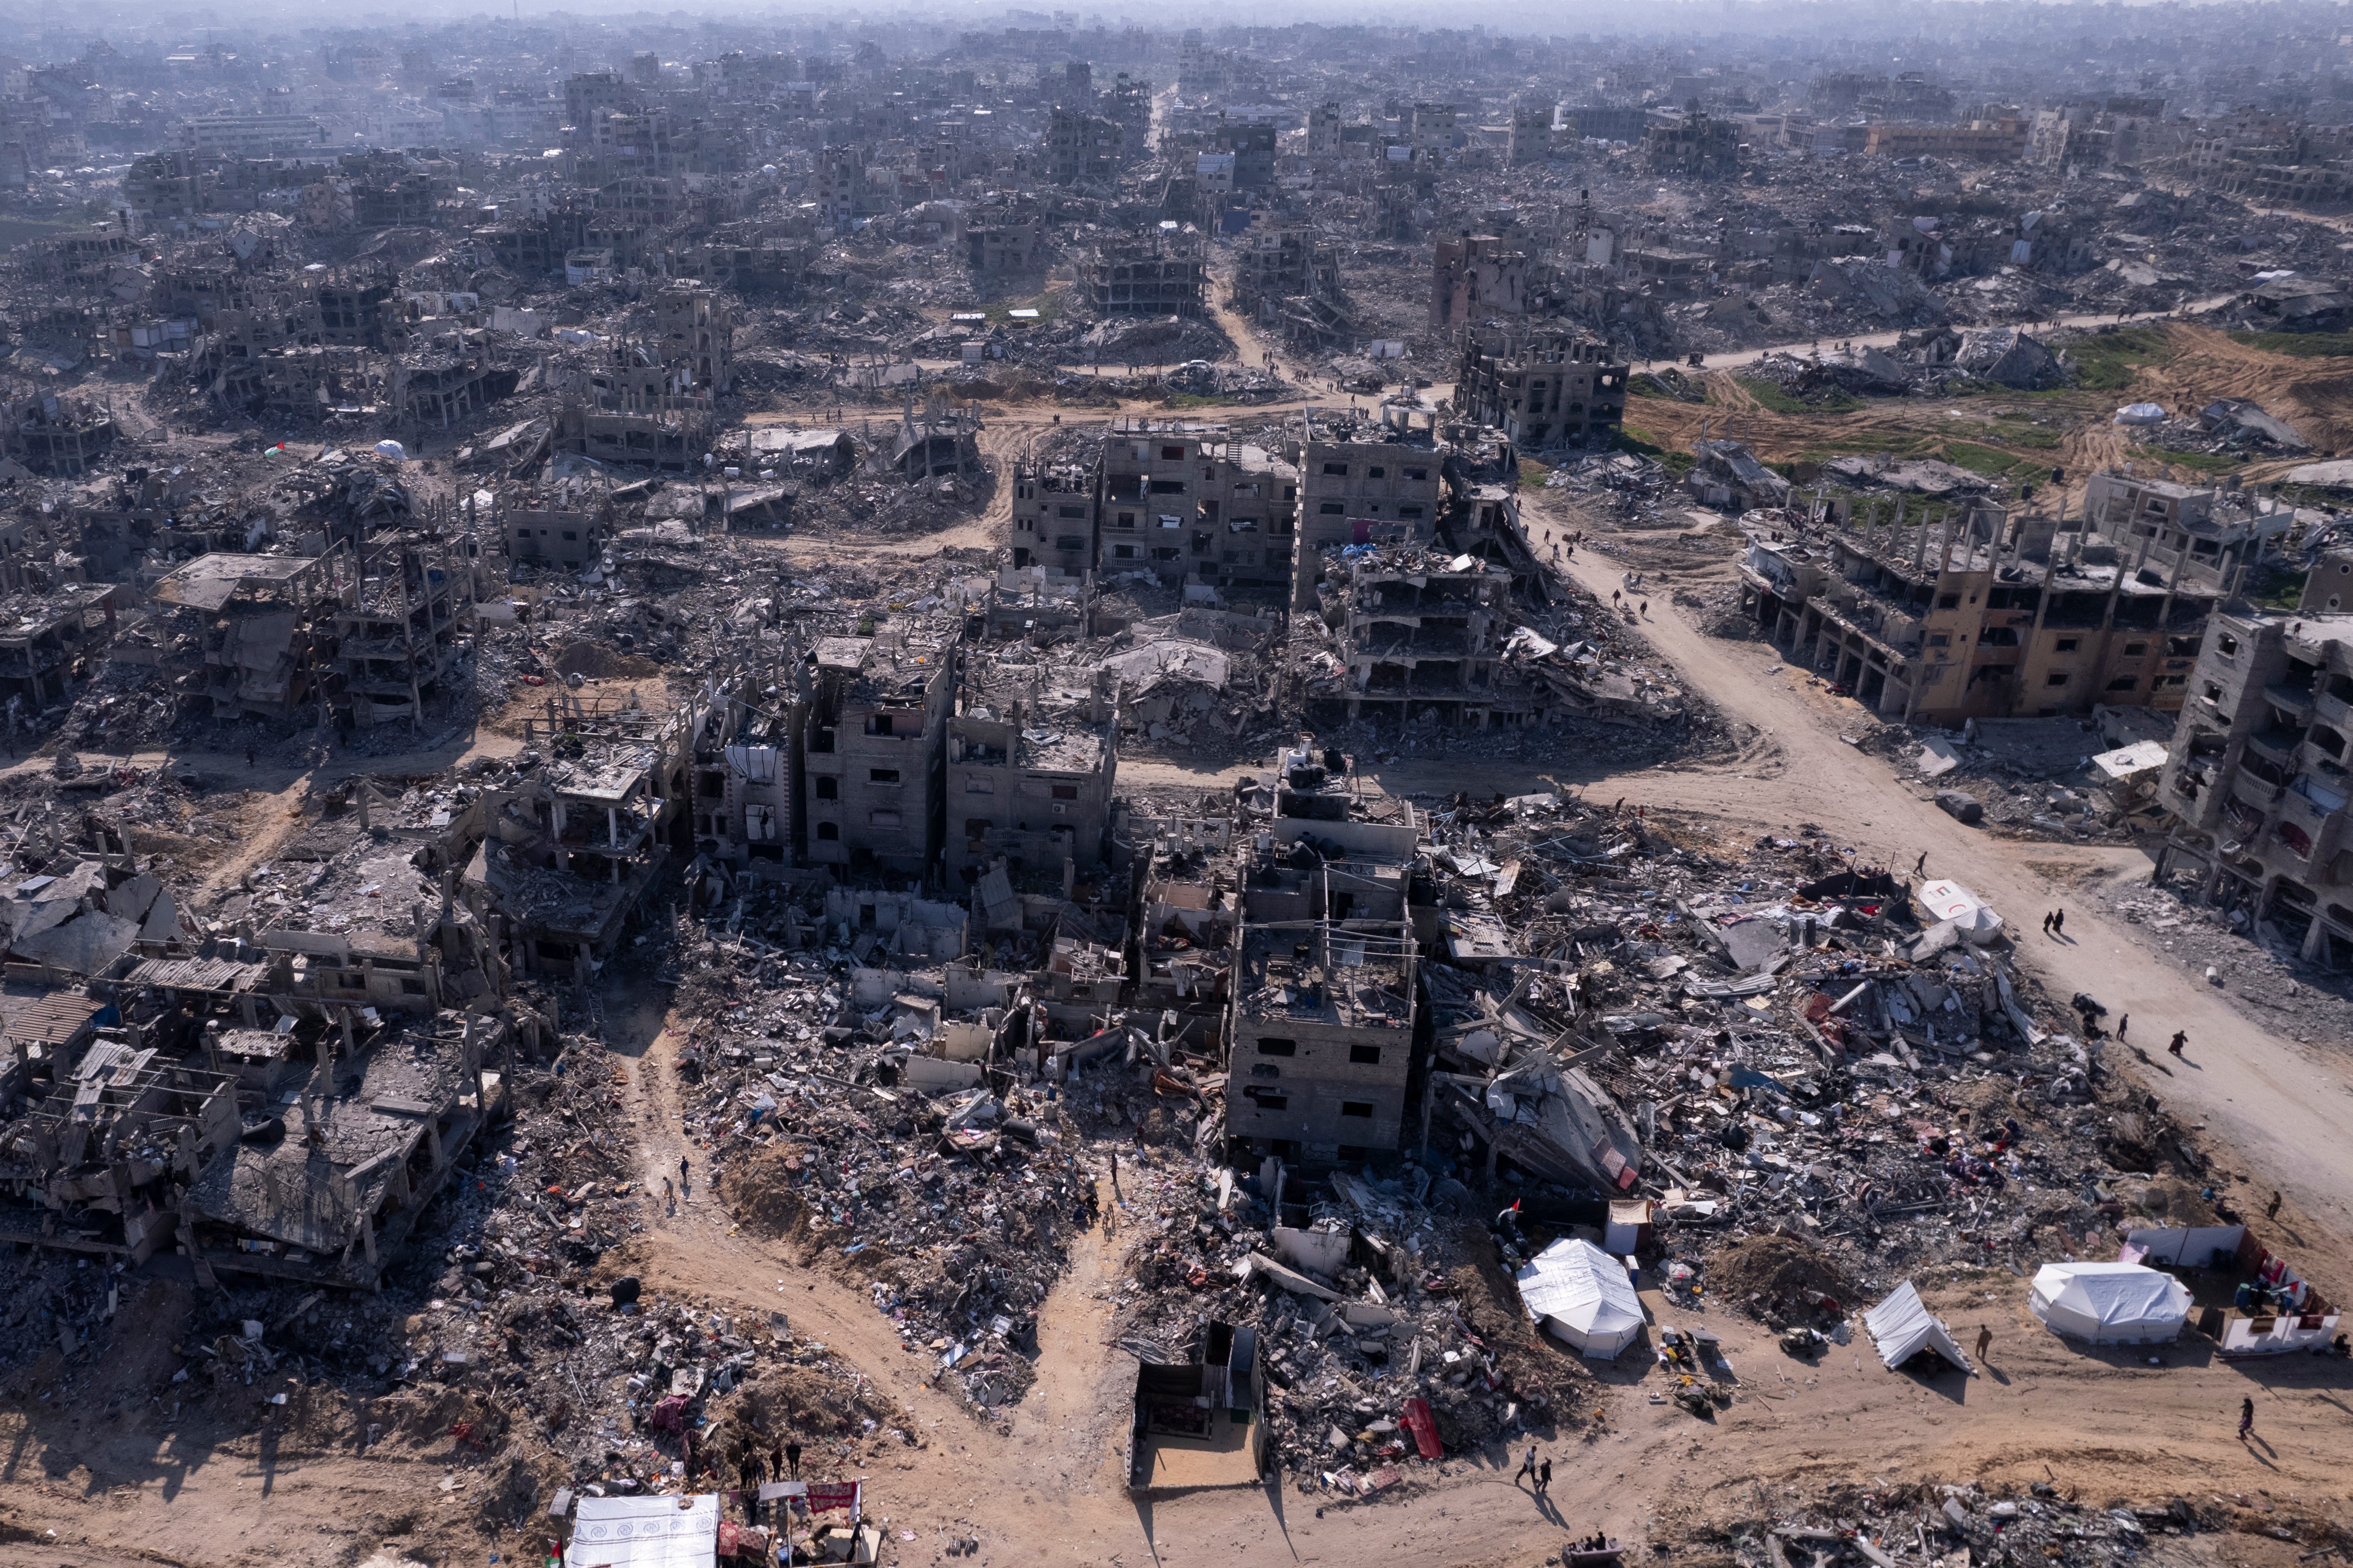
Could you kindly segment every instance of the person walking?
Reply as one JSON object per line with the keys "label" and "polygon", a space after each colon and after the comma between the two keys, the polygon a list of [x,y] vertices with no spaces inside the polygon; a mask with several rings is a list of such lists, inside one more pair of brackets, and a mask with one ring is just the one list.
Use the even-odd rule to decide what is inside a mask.
{"label": "person walking", "polygon": [[1644,618],[1648,617],[1648,605],[1646,600],[1640,603],[1638,614]]}
{"label": "person walking", "polygon": [[2265,1209],[2265,1216],[2267,1220],[2275,1220],[2283,1201],[2282,1192],[2275,1189],[2271,1195]]}
{"label": "person walking", "polygon": [[2171,1039],[2168,1047],[2170,1054],[2178,1058],[2182,1057],[2187,1040],[2186,1031],[2178,1030]]}
{"label": "person walking", "polygon": [[756,1447],[747,1451],[740,1465],[740,1474],[744,1496],[747,1524],[756,1524],[759,1502],[758,1492],[764,1478],[762,1459]]}
{"label": "person walking", "polygon": [[691,1194],[691,1188],[689,1177],[689,1159],[682,1155],[679,1163],[679,1186],[682,1197]]}
{"label": "person walking", "polygon": [[2242,1399],[2237,1432],[2238,1438],[2244,1444],[2251,1436],[2254,1415],[2254,1409],[2251,1396]]}
{"label": "person walking", "polygon": [[1532,1444],[1526,1450],[1521,1466],[1514,1479],[1515,1487],[1522,1477],[1531,1478],[1532,1483],[1536,1472],[1537,1463],[1537,1450]]}
{"label": "person walking", "polygon": [[801,1446],[796,1441],[786,1443],[784,1450],[785,1456],[789,1470],[789,1479],[797,1480],[798,1477],[798,1467],[803,1450]]}
{"label": "person walking", "polygon": [[1547,1494],[1552,1469],[1551,1461],[1547,1458],[1539,1465],[1535,1490],[1538,1495]]}
{"label": "person walking", "polygon": [[675,1190],[669,1177],[664,1177],[662,1183],[667,1211],[670,1214],[675,1215],[677,1205]]}
{"label": "person walking", "polygon": [[1926,851],[1923,851],[1915,863],[1915,878],[1925,878]]}
{"label": "person walking", "polygon": [[2063,909],[2053,912],[2052,928],[2053,935],[2063,939],[2063,931],[2064,912]]}
{"label": "person walking", "polygon": [[2120,1015],[2116,1029],[2116,1037],[2120,1043],[2126,1040],[2129,1019],[2129,1013]]}
{"label": "person walking", "polygon": [[1981,1363],[1985,1360],[1992,1337],[1989,1327],[1981,1323],[1978,1334],[1976,1343],[1976,1356]]}
{"label": "person walking", "polygon": [[252,746],[248,746],[247,751],[248,768],[258,767],[258,755],[257,749]]}
{"label": "person walking", "polygon": [[2042,930],[2045,935],[2050,935],[2052,931],[2052,914],[2047,911],[2042,921]]}

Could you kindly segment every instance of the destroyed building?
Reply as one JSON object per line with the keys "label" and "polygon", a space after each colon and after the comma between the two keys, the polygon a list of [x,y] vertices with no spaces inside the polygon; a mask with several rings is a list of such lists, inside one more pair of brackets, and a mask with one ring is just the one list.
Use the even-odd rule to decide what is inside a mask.
{"label": "destroyed building", "polygon": [[1232,978],[1226,1135],[1237,1159],[1357,1163],[1406,1142],[1416,1052],[1417,950],[1406,901],[1419,835],[1416,826],[1352,820],[1346,810],[1351,785],[1321,753],[1303,749],[1286,753],[1279,776],[1279,812],[1266,826],[1263,847],[1245,847],[1236,860],[1240,901]]}
{"label": "destroyed building", "polygon": [[1224,426],[1143,419],[1115,421],[1103,442],[1100,458],[1100,568],[1105,574],[1148,571],[1167,584],[1193,584],[1211,591],[1258,588],[1278,590],[1291,583],[1300,483],[1295,467]]}
{"label": "destroyed building", "polygon": [[548,697],[546,714],[527,721],[525,740],[534,762],[484,792],[485,837],[464,873],[465,894],[476,920],[502,933],[518,972],[586,980],[610,955],[632,914],[671,862],[688,822],[688,773],[696,717],[688,710],[645,705],[631,698],[583,698],[570,693]]}
{"label": "destroyed building", "polygon": [[968,885],[993,865],[1003,864],[1015,879],[1047,875],[1056,889],[1065,889],[1065,867],[1092,867],[1103,858],[1116,779],[1118,725],[1116,697],[1107,670],[1086,674],[971,650],[965,653],[954,711],[945,723],[944,787],[947,823],[945,868]]}
{"label": "destroyed building", "polygon": [[340,542],[320,556],[243,554],[225,552],[200,555],[157,579],[150,593],[158,603],[174,607],[193,628],[192,675],[197,675],[216,718],[285,717],[323,699],[332,704],[341,693],[337,617],[358,603],[356,560],[347,542]]}
{"label": "destroyed building", "polygon": [[1517,446],[1528,450],[1606,445],[1616,438],[1622,422],[1630,367],[1616,358],[1608,344],[1572,326],[1552,322],[1523,321],[1508,324],[1466,326],[1460,339],[1454,407],[1465,418],[1498,428]]}
{"label": "destroyed building", "polygon": [[2198,902],[2243,910],[2281,929],[2304,957],[2340,968],[2353,963],[2353,843],[2348,843],[2348,744],[2353,744],[2353,616],[2256,611],[2237,604],[2212,617],[2193,668],[2157,795],[2177,822],[2158,861],[2158,879],[2179,867],[2198,876]]}
{"label": "destroyed building", "polygon": [[1844,687],[1873,710],[1905,721],[1955,725],[1968,719],[2086,714],[2096,705],[2179,710],[2207,619],[2245,566],[2285,524],[2216,493],[2120,481],[2099,490],[2103,503],[2073,519],[2007,513],[1982,504],[1946,509],[1939,521],[1830,533],[1820,538],[1771,537],[1773,528],[1749,529],[1743,597],[1770,641]]}
{"label": "destroyed building", "polygon": [[797,773],[802,784],[795,848],[807,864],[921,876],[939,861],[944,845],[946,729],[956,689],[957,626],[911,616],[876,626],[871,636],[820,637],[807,657]]}
{"label": "destroyed building", "polygon": [[1097,246],[1085,260],[1082,281],[1092,310],[1099,315],[1154,315],[1192,318],[1206,314],[1208,269],[1201,237],[1187,226],[1181,233],[1176,222],[1164,222],[1159,228],[1141,237],[1107,240]]}

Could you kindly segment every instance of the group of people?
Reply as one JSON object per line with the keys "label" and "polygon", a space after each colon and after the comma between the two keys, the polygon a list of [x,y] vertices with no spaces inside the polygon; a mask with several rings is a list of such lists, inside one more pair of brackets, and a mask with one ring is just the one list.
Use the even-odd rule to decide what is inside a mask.
{"label": "group of people", "polygon": [[803,1449],[797,1441],[781,1441],[773,1445],[766,1460],[756,1446],[747,1444],[737,1467],[747,1523],[758,1523],[760,1487],[772,1476],[776,1480],[797,1479]]}

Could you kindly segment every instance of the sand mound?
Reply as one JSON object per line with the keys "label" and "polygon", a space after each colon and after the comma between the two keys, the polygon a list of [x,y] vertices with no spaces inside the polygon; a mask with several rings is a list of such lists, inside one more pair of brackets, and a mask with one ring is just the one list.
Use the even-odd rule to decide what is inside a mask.
{"label": "sand mound", "polygon": [[1841,1309],[1860,1305],[1857,1287],[1832,1260],[1802,1241],[1776,1234],[1750,1237],[1715,1257],[1708,1269],[1712,1295],[1759,1318],[1782,1321],[1800,1320],[1822,1310],[1809,1300],[1808,1291],[1834,1300]]}

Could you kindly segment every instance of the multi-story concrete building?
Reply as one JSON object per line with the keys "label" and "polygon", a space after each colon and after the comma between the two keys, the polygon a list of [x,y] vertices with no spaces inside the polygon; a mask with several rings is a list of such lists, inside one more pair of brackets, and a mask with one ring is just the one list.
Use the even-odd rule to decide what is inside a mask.
{"label": "multi-story concrete building", "polygon": [[1230,1157],[1254,1160],[1271,1154],[1307,1164],[1356,1162],[1402,1146],[1416,1070],[1417,947],[1406,902],[1420,826],[1351,820],[1326,759],[1308,748],[1286,752],[1281,771],[1282,795],[1261,847],[1252,842],[1236,858],[1241,910],[1229,991],[1227,1131]]}
{"label": "multi-story concrete building", "polygon": [[1517,321],[1502,325],[1469,326],[1462,332],[1453,402],[1457,412],[1480,424],[1493,426],[1524,450],[1599,446],[1614,441],[1622,425],[1630,366],[1616,357],[1608,343],[1574,326],[1556,321]]}
{"label": "multi-story concrete building", "polygon": [[[1833,531],[1820,536],[1771,538],[1771,529],[1752,532],[1743,570],[1746,601],[1776,645],[1889,718],[1955,725],[1968,719],[2085,714],[2095,705],[2179,708],[2204,624],[2270,517],[2233,513],[2188,525],[2228,536],[2213,552],[2200,552],[2194,536],[2152,513],[2145,526],[2127,521],[2118,507],[2106,534],[2092,533],[2081,517],[2071,531],[2051,517],[2010,517],[1989,505],[1951,510],[1935,523]],[[2184,497],[2147,497],[2173,507]]]}
{"label": "multi-story concrete building", "polygon": [[1331,553],[1349,544],[1398,542],[1426,543],[1432,538],[1442,507],[1442,458],[1429,433],[1387,423],[1355,438],[1312,440],[1303,447],[1299,463],[1302,492],[1292,596],[1296,608],[1314,605],[1316,582]]}
{"label": "multi-story concrete building", "polygon": [[1148,237],[1103,244],[1092,252],[1083,265],[1083,279],[1097,314],[1201,316],[1207,310],[1207,267],[1199,234],[1168,220]]}
{"label": "multi-story concrete building", "polygon": [[1057,107],[1052,110],[1047,141],[1049,179],[1059,185],[1103,184],[1116,181],[1122,160],[1124,129],[1118,121],[1078,109]]}
{"label": "multi-story concrete building", "polygon": [[2353,963],[2353,615],[2260,612],[2235,604],[2209,625],[2158,791],[2158,799],[2179,822],[2157,862],[2158,879],[2185,866],[2200,873],[2200,900],[2245,910],[2251,919],[2268,921],[2297,946],[2302,957],[2340,969]]}
{"label": "multi-story concrete building", "polygon": [[1107,574],[1148,569],[1168,583],[1192,583],[1216,588],[1278,588],[1290,582],[1293,563],[1293,525],[1301,486],[1296,468],[1277,456],[1244,443],[1224,427],[1145,421],[1115,422],[1102,448],[1100,504],[1100,568]]}
{"label": "multi-story concrete building", "polygon": [[1436,242],[1430,309],[1431,330],[1450,332],[1458,327],[1495,316],[1517,316],[1525,313],[1528,259],[1525,250],[1494,235],[1474,235],[1466,231],[1458,238]]}
{"label": "multi-story concrete building", "polygon": [[1018,461],[1014,468],[1011,531],[1012,564],[1018,569],[1036,564],[1050,565],[1074,576],[1092,570],[1096,563],[1098,475],[1083,464],[1039,465]]}
{"label": "multi-story concrete building", "polygon": [[1117,721],[1108,671],[1074,674],[1032,663],[1006,663],[978,653],[967,655],[945,737],[946,868],[968,885],[1000,860],[1014,878],[1045,874],[1059,881],[1066,866],[1091,867],[1102,858],[1116,775]]}
{"label": "multi-story concrete building", "polygon": [[922,876],[936,868],[943,850],[944,731],[953,699],[958,634],[956,622],[910,616],[876,628],[874,635],[819,638],[797,678],[806,684],[797,763],[801,819],[796,837],[805,863]]}

